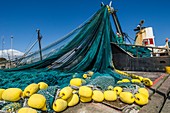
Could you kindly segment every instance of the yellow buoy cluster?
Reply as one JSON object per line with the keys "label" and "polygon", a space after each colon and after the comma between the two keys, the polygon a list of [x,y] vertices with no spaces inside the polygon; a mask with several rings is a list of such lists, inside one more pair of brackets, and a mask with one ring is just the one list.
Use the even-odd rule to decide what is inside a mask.
{"label": "yellow buoy cluster", "polygon": [[[123,88],[119,86],[113,87],[114,86],[109,86],[107,90],[103,91],[98,89],[94,89],[90,86],[83,86],[82,84],[82,80],[79,78],[74,78],[70,80],[70,86],[64,87],[59,93],[58,98],[54,101],[53,106],[53,110],[57,112],[60,112],[64,110],[68,107],[77,105],[80,102],[86,103],[91,101],[96,102],[110,101],[115,101],[118,99],[119,99],[123,102],[129,104],[135,103],[139,105],[144,105],[148,103],[149,94],[147,89],[145,88],[139,88],[137,92],[134,94],[130,92],[124,91],[124,89]],[[75,88],[71,86],[76,86],[79,88],[77,89],[73,89]],[[124,81],[127,82],[127,80]]]}
{"label": "yellow buoy cluster", "polygon": [[139,88],[137,92],[134,94],[130,92],[126,91],[125,92],[122,88],[121,90],[121,87],[118,86],[114,88],[114,91],[116,91],[118,96],[119,96],[120,100],[125,103],[130,104],[134,103],[134,102],[139,105],[144,105],[148,103],[149,93],[147,89],[145,88]]}
{"label": "yellow buoy cluster", "polygon": [[117,82],[118,83],[130,82],[135,83],[143,83],[144,85],[149,87],[153,85],[153,82],[148,78],[144,78],[141,76],[133,74],[129,74],[125,72],[115,69],[116,72],[120,74],[125,76],[130,77],[133,79],[131,80],[127,79],[123,79]]}
{"label": "yellow buoy cluster", "polygon": [[[12,88],[4,89],[0,89],[0,100],[2,101],[13,102],[17,102],[22,99],[27,98],[28,98],[27,105],[30,107],[24,107],[19,109],[18,112],[19,113],[36,113],[38,112],[34,109],[38,109],[44,111],[46,111],[47,110],[46,105],[46,99],[43,95],[39,94],[36,94],[38,91],[39,90],[48,88],[48,86],[45,82],[41,82],[37,84],[35,83],[33,83],[27,86],[24,90],[23,92],[20,88]],[[4,112],[6,112],[5,110]]]}
{"label": "yellow buoy cluster", "polygon": [[[135,93],[126,90],[122,87],[118,86],[114,87],[115,86],[108,86],[108,90],[101,90],[97,88],[94,86],[83,85],[86,81],[80,78],[74,78],[70,80],[70,82],[69,86],[63,88],[57,92],[57,95],[54,95],[55,99],[51,107],[55,112],[59,112],[63,111],[69,107],[75,106],[76,105],[80,102],[86,103],[91,101],[96,102],[111,101],[109,102],[115,101],[119,99],[123,102],[129,104],[135,103],[139,105],[146,105],[148,102],[149,94],[147,89],[145,88],[138,88],[138,89]],[[47,111],[46,99],[43,95],[36,93],[40,90],[48,88],[48,84],[42,82],[37,83],[39,84],[33,83],[29,85],[22,91],[21,89],[17,88],[0,89],[0,100],[15,102],[20,101],[18,100],[27,98],[28,99],[27,103],[27,107],[24,106],[18,110],[18,113],[37,113],[37,111],[35,110]],[[152,85],[152,81],[150,79],[141,77],[133,74],[130,75],[121,71],[117,70],[115,71],[126,76],[132,77],[132,79],[131,80],[127,79],[123,79],[117,82],[120,83],[125,83],[129,82],[136,83],[143,83],[147,86],[151,86]],[[83,74],[84,79],[85,78],[91,77],[94,73],[91,71],[89,71]]]}

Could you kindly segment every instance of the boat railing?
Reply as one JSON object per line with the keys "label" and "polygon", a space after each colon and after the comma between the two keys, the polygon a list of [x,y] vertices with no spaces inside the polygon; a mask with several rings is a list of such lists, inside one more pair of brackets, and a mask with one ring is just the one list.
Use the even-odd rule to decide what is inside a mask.
{"label": "boat railing", "polygon": [[[130,46],[134,48],[135,50],[135,55],[136,53],[135,57],[140,57],[139,52],[139,48],[145,48],[149,50],[151,51],[149,52],[150,54],[151,55],[147,57],[155,57],[166,56],[170,56],[170,48],[164,47],[157,47],[151,46],[137,45],[130,44],[120,43],[115,43],[119,46],[126,46],[126,47]],[[145,54],[144,52],[143,54]]]}

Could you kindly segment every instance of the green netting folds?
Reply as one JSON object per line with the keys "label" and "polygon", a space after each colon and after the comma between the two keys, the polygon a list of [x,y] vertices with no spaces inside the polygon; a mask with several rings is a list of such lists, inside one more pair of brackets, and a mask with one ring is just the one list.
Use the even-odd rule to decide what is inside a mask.
{"label": "green netting folds", "polygon": [[[110,42],[118,42],[112,30],[110,20],[110,14],[106,6],[104,6],[93,15],[91,19],[81,26],[76,29],[72,32],[61,39],[48,46],[42,50],[43,56],[43,60],[38,60],[39,52],[37,51],[34,53],[23,58],[19,59],[17,63],[20,64],[16,68],[8,69],[1,71],[0,78],[1,82],[0,83],[0,87],[3,88],[14,87],[25,88],[28,84],[33,83],[37,83],[43,81],[52,86],[57,85],[61,87],[68,86],[69,82],[73,77],[77,77],[82,78],[82,75],[89,70],[95,73],[91,80],[98,79],[102,76],[108,79],[112,80],[113,78],[112,84],[121,79],[125,77],[114,72],[114,65],[112,61],[112,54]],[[107,82],[106,80],[102,82],[103,85],[99,82],[104,89],[106,87],[105,83]],[[90,79],[87,84],[91,84],[93,83]],[[98,82],[93,81],[96,83]]]}

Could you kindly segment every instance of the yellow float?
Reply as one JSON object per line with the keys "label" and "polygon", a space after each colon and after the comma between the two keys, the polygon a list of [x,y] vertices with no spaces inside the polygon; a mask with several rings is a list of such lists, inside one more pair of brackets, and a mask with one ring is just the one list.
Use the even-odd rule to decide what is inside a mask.
{"label": "yellow float", "polygon": [[87,74],[83,74],[83,78],[87,79],[86,78],[89,76]]}
{"label": "yellow float", "polygon": [[31,108],[41,109],[46,106],[46,99],[43,95],[39,94],[33,94],[28,100],[28,106],[33,107]]}
{"label": "yellow float", "polygon": [[4,89],[0,89],[0,100],[2,100],[2,93],[6,90]]}
{"label": "yellow float", "polygon": [[124,90],[120,87],[118,86],[114,87],[113,89],[116,93],[118,95]]}
{"label": "yellow float", "polygon": [[39,82],[38,85],[40,90],[43,89],[47,89],[48,88],[48,84],[47,84],[44,82]]}
{"label": "yellow float", "polygon": [[122,82],[130,82],[130,80],[128,79],[122,79]]}
{"label": "yellow float", "polygon": [[3,91],[2,95],[2,99],[8,101],[14,102],[20,100],[22,94],[22,90],[18,88],[10,88],[6,89],[5,91]]}
{"label": "yellow float", "polygon": [[67,100],[68,106],[74,106],[79,103],[79,98],[77,94],[74,94]]}
{"label": "yellow float", "polygon": [[138,92],[144,94],[148,99],[149,97],[149,93],[147,89],[145,88],[140,88],[139,87]]}
{"label": "yellow float", "polygon": [[96,102],[102,102],[104,99],[104,93],[103,95],[102,91],[96,90],[93,91],[92,99]]}
{"label": "yellow float", "polygon": [[80,87],[81,86],[83,82],[82,79],[78,78],[74,78],[70,80],[70,85],[72,86],[76,86]]}
{"label": "yellow float", "polygon": [[65,100],[66,100],[70,97],[72,96],[73,89],[70,87],[65,87],[62,89],[61,90],[59,94],[59,98],[60,97]]}
{"label": "yellow float", "polygon": [[148,99],[145,95],[141,93],[137,93],[136,95],[135,93],[135,102],[139,105],[144,105],[148,103]]}
{"label": "yellow float", "polygon": [[24,89],[23,94],[24,97],[27,96],[25,97],[29,97],[35,93],[39,90],[39,88],[38,84],[33,83],[29,85]]}
{"label": "yellow float", "polygon": [[17,113],[36,113],[38,112],[34,109],[26,107],[22,107],[24,108],[19,109]]}
{"label": "yellow float", "polygon": [[81,97],[80,95],[80,101],[84,103],[89,102],[91,102],[92,98],[90,97]]}
{"label": "yellow float", "polygon": [[119,96],[121,101],[128,104],[132,104],[135,100],[135,99],[132,93],[128,92],[121,92]]}
{"label": "yellow float", "polygon": [[114,101],[118,98],[117,97],[116,91],[110,90],[106,90],[108,91],[104,91],[104,96],[105,100],[110,101]]}
{"label": "yellow float", "polygon": [[150,87],[151,85],[152,87],[153,83],[149,78],[143,78],[143,81],[145,85]]}
{"label": "yellow float", "polygon": [[142,82],[138,79],[132,79],[131,82],[134,83],[140,83]]}
{"label": "yellow float", "polygon": [[53,106],[53,110],[57,112],[60,112],[66,109],[67,107],[67,101],[62,99],[58,99],[54,101]]}
{"label": "yellow float", "polygon": [[92,89],[90,87],[86,86],[81,86],[79,89],[79,94],[80,96],[88,98],[92,96]]}
{"label": "yellow float", "polygon": [[93,71],[88,71],[87,73],[90,78],[94,73]]}

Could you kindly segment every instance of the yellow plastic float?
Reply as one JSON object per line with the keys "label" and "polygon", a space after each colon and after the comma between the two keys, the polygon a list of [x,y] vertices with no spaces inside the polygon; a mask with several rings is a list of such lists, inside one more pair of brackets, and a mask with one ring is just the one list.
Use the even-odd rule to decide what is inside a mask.
{"label": "yellow plastic float", "polygon": [[85,79],[89,77],[88,76],[87,74],[83,74],[83,78]]}
{"label": "yellow plastic float", "polygon": [[73,89],[70,87],[65,87],[62,89],[61,90],[59,94],[59,98],[60,97],[65,100],[66,100],[70,97],[72,96]]}
{"label": "yellow plastic float", "polygon": [[117,97],[116,91],[110,90],[106,90],[108,91],[104,91],[104,96],[105,100],[110,101],[114,101],[118,98]]}
{"label": "yellow plastic float", "polygon": [[143,81],[143,77],[141,76],[137,76],[137,80],[138,79],[142,82]]}
{"label": "yellow plastic float", "polygon": [[74,78],[70,80],[70,85],[72,86],[76,86],[80,87],[81,86],[83,82],[82,79],[78,78]]}
{"label": "yellow plastic float", "polygon": [[60,112],[66,109],[67,107],[67,101],[62,99],[58,99],[54,101],[53,106],[53,110],[57,112]]}
{"label": "yellow plastic float", "polygon": [[80,96],[80,101],[84,103],[91,102],[92,100],[92,98],[90,97],[84,97]]}
{"label": "yellow plastic float", "polygon": [[43,95],[39,94],[33,94],[28,100],[28,106],[33,107],[31,108],[41,109],[45,107],[46,105],[46,99]]}
{"label": "yellow plastic float", "polygon": [[130,80],[128,79],[123,79],[120,81],[127,83],[125,82],[130,82]]}
{"label": "yellow plastic float", "polygon": [[122,83],[124,82],[120,80],[116,82],[118,83],[116,84]]}
{"label": "yellow plastic float", "polygon": [[128,104],[132,104],[135,100],[135,99],[132,93],[128,92],[121,92],[119,96],[121,101]]}
{"label": "yellow plastic float", "polygon": [[17,113],[36,113],[38,112],[34,109],[26,107],[22,107],[24,108],[20,108]]}
{"label": "yellow plastic float", "polygon": [[131,82],[134,83],[140,83],[142,82],[138,79],[132,79]]}
{"label": "yellow plastic float", "polygon": [[168,74],[170,74],[170,66],[166,66],[165,68],[165,72]]}
{"label": "yellow plastic float", "polygon": [[4,89],[0,89],[0,100],[2,100],[2,93],[6,90]]}
{"label": "yellow plastic float", "polygon": [[93,76],[94,72],[92,71],[88,71],[87,73],[89,77]]}
{"label": "yellow plastic float", "polygon": [[135,102],[139,105],[144,105],[148,103],[148,99],[145,95],[141,93],[137,93],[136,95],[135,93]]}
{"label": "yellow plastic float", "polygon": [[147,89],[145,88],[140,88],[139,87],[138,92],[144,94],[148,99],[149,97],[149,93]]}
{"label": "yellow plastic float", "polygon": [[118,86],[114,87],[113,89],[116,93],[118,95],[124,90],[120,87]]}
{"label": "yellow plastic float", "polygon": [[81,86],[79,89],[79,94],[80,96],[88,98],[92,96],[92,92],[93,92],[91,88],[87,86]]}
{"label": "yellow plastic float", "polygon": [[24,96],[29,97],[35,93],[39,90],[39,85],[34,83],[33,83],[29,85],[24,89],[23,93],[23,97],[26,97]]}
{"label": "yellow plastic float", "polygon": [[104,96],[103,92],[98,90],[94,90],[93,92],[92,99],[96,102],[102,102],[104,100]]}
{"label": "yellow plastic float", "polygon": [[153,82],[148,78],[143,78],[143,82],[145,85],[149,87],[153,85]]}
{"label": "yellow plastic float", "polygon": [[38,85],[40,90],[43,89],[47,89],[48,88],[48,84],[47,84],[44,82],[39,82]]}
{"label": "yellow plastic float", "polygon": [[126,76],[130,76],[131,75],[127,73],[119,70],[115,69],[115,73],[116,72],[119,74]]}
{"label": "yellow plastic float", "polygon": [[5,91],[3,91],[2,95],[2,99],[8,101],[14,102],[20,100],[20,99],[22,95],[22,90],[18,88],[10,88],[6,89]]}
{"label": "yellow plastic float", "polygon": [[109,90],[113,90],[114,87],[112,85],[108,86],[107,90],[108,89]]}
{"label": "yellow plastic float", "polygon": [[79,96],[76,94],[74,94],[67,100],[68,106],[74,106],[79,103]]}

